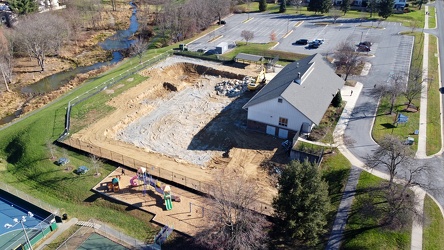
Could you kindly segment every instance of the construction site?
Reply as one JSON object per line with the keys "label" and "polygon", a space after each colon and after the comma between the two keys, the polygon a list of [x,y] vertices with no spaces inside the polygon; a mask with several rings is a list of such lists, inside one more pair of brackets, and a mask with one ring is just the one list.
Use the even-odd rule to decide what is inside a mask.
{"label": "construction site", "polygon": [[[281,146],[282,140],[267,135],[246,130],[247,112],[241,108],[257,91],[250,91],[247,86],[262,70],[261,65],[236,65],[226,66],[216,63],[172,56],[139,73],[148,79],[113,98],[107,103],[116,109],[105,118],[93,122],[87,127],[72,135],[64,143],[103,158],[111,160],[135,171],[141,167],[146,168],[151,175],[181,186],[205,193],[207,185],[212,182],[216,169],[230,169],[245,177],[254,179],[262,192],[254,209],[265,214],[272,214],[271,203],[276,193],[277,176],[274,171],[275,167],[288,162],[288,156]],[[126,83],[120,83],[105,91],[111,92]],[[268,74],[266,78],[271,78],[277,72]]]}

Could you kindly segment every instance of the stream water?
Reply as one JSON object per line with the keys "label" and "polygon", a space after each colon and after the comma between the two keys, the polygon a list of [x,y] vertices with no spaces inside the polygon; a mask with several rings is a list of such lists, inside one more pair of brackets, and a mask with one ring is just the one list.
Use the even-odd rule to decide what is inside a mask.
{"label": "stream water", "polygon": [[[101,62],[88,66],[78,67],[66,71],[60,72],[44,78],[33,84],[26,86],[21,89],[21,93],[36,93],[43,94],[57,89],[66,84],[78,74],[85,73],[103,66],[117,63],[123,59],[123,55],[119,51],[130,47],[134,40],[129,40],[138,29],[139,26],[136,15],[137,11],[136,7],[131,1],[130,4],[133,9],[132,15],[130,18],[130,24],[128,29],[117,31],[115,34],[99,44],[104,50],[112,51],[112,60],[105,62]],[[1,119],[0,120],[0,125],[2,125],[10,122],[16,118],[21,114],[21,110],[17,110],[12,114]]]}

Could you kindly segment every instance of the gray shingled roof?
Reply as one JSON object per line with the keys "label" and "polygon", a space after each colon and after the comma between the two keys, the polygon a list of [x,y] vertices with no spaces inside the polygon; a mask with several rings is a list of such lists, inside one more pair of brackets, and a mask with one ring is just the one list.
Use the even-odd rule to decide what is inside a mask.
{"label": "gray shingled roof", "polygon": [[263,60],[263,56],[254,55],[250,54],[242,53],[240,53],[236,55],[235,59],[238,60],[243,60],[248,61],[259,62]]}
{"label": "gray shingled roof", "polygon": [[[285,67],[266,85],[252,98],[243,106],[244,109],[263,102],[280,97],[284,99],[303,114],[315,124],[319,124],[323,116],[337,91],[342,88],[344,82],[324,60],[320,54],[315,54],[290,64]],[[303,80],[301,84],[295,82],[298,77],[298,72]]]}

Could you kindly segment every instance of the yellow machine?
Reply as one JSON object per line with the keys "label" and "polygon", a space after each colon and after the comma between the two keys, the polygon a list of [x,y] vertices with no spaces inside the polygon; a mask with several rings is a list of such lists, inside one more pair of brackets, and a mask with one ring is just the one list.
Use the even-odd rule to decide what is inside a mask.
{"label": "yellow machine", "polygon": [[258,76],[257,77],[255,82],[250,82],[247,87],[248,87],[249,90],[252,91],[256,90],[260,85],[261,84],[265,84],[266,82],[266,71],[265,67],[262,67],[262,69]]}

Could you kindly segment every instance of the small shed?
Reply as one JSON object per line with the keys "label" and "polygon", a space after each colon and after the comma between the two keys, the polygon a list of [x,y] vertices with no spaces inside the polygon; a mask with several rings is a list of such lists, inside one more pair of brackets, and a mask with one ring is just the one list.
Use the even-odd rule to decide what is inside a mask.
{"label": "small shed", "polygon": [[228,49],[228,45],[227,42],[223,42],[219,43],[216,47],[216,50],[217,54],[221,54],[225,53]]}
{"label": "small shed", "polygon": [[252,62],[259,64],[263,62],[264,58],[263,56],[254,55],[250,54],[242,53],[240,53],[236,55],[235,60],[237,62],[243,62],[241,63],[247,62],[251,63]]}

